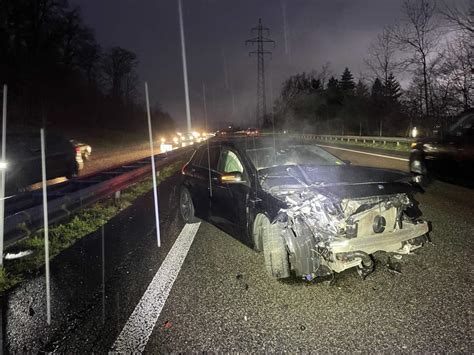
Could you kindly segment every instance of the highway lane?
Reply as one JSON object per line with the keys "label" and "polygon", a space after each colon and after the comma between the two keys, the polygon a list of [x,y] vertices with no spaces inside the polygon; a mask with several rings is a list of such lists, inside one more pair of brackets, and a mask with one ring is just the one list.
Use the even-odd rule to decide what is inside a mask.
{"label": "highway lane", "polygon": [[392,169],[408,172],[408,157],[404,157],[397,154],[393,154],[389,151],[384,152],[380,150],[375,151],[367,149],[365,150],[361,150],[356,147],[340,146],[331,146],[324,144],[317,144],[343,160],[349,161],[354,165],[370,166],[379,168]]}
{"label": "highway lane", "polygon": [[152,192],[137,199],[133,205],[109,221],[104,229],[104,233],[100,230],[82,239],[51,261],[51,295],[52,324],[48,327],[46,320],[45,282],[43,271],[33,272],[31,278],[16,288],[6,297],[1,299],[4,323],[3,334],[6,353],[43,352],[78,353],[105,352],[109,350],[171,248],[184,224],[176,215],[176,181],[171,180],[160,184],[159,190],[161,203],[160,216],[161,230],[165,231],[161,249],[157,247]]}
{"label": "highway lane", "polygon": [[[295,280],[280,282],[268,279],[263,266],[263,257],[213,226],[202,222],[145,348],[145,352],[187,351],[191,350],[288,351],[457,351],[472,352],[473,268],[471,264],[474,200],[474,191],[437,181],[425,193],[417,196],[426,218],[433,222],[432,238],[434,243],[400,260],[401,274],[394,273],[385,266],[387,260],[379,260],[376,271],[363,281],[351,270],[338,275],[330,284],[324,280],[312,283]],[[11,324],[7,338],[10,351],[30,349],[53,350],[66,352],[91,351],[105,352],[111,348],[156,273],[183,226],[177,215],[176,187],[178,180],[174,178],[161,188],[160,210],[168,212],[162,214],[164,247],[158,253],[154,247],[153,234],[152,195],[148,194],[111,222],[106,233],[108,237],[106,264],[105,319],[103,323],[100,278],[100,237],[97,233],[72,248],[56,264],[56,272],[65,272],[61,286],[70,289],[65,298],[59,291],[61,303],[53,311],[54,327],[45,327],[41,316],[44,299],[32,290],[41,283],[41,275],[15,292],[19,295],[9,309],[21,317],[16,325]],[[406,170],[406,162],[333,149],[333,153],[356,164],[384,166]],[[22,348],[21,338],[14,337],[27,331],[27,324],[34,324],[40,339],[30,340],[30,346]],[[34,306],[34,315],[28,314],[28,304]],[[33,295],[33,301],[24,301]]]}
{"label": "highway lane", "polygon": [[[268,278],[263,267],[263,257],[216,228],[206,223],[202,224],[146,348],[147,352],[166,351],[319,351],[323,352],[354,351],[424,352],[429,351],[472,351],[472,270],[471,257],[473,250],[472,231],[472,212],[474,208],[474,192],[470,190],[436,181],[424,194],[417,196],[425,217],[433,222],[432,239],[434,243],[400,260],[401,274],[395,273],[383,265],[388,261],[382,257],[378,262],[376,271],[362,282],[353,270],[342,273],[329,285],[325,282],[308,283],[297,280],[278,282]],[[406,162],[397,163],[392,159],[381,160],[366,155],[332,149],[333,153],[356,164],[375,165],[406,170]]]}

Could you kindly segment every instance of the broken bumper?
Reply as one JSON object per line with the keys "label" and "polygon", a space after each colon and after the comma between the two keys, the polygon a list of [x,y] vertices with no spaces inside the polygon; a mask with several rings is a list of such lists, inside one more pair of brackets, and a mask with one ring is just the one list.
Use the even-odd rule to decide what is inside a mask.
{"label": "broken bumper", "polygon": [[361,252],[367,255],[373,254],[378,251],[390,252],[394,252],[402,254],[406,254],[415,249],[419,248],[421,244],[410,242],[421,236],[423,236],[429,232],[429,227],[427,222],[421,222],[416,224],[404,224],[404,228],[395,230],[381,234],[372,235],[367,237],[362,236],[352,239],[348,239],[333,241],[328,248],[334,257],[331,261],[327,261],[327,266],[335,272],[340,272],[346,269],[357,266],[363,267],[363,262],[362,258],[357,256],[351,257],[356,252]]}

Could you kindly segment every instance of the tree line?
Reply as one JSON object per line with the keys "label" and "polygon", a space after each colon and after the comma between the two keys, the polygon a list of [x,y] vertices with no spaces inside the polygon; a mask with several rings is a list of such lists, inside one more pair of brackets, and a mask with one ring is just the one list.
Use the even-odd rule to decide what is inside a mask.
{"label": "tree line", "polygon": [[[448,126],[457,114],[471,109],[474,91],[473,64],[474,2],[445,4],[426,0],[405,0],[402,5],[403,17],[394,25],[385,27],[368,48],[368,57],[364,60],[367,71],[356,80],[348,67],[338,76],[333,75],[329,63],[310,73],[299,73],[288,78],[283,84],[279,98],[274,103],[274,120],[276,127],[291,127],[296,129],[328,134],[407,135],[415,125],[428,134],[435,128]],[[408,85],[402,89],[399,78],[410,81]],[[268,126],[272,123],[269,115],[264,122]]]}
{"label": "tree line", "polygon": [[[20,128],[31,128],[43,126],[70,134],[88,134],[100,136],[111,131],[132,131],[146,128],[146,119],[143,101],[139,97],[137,66],[139,62],[135,53],[122,47],[104,48],[97,42],[93,31],[84,24],[78,7],[70,8],[65,0],[0,0],[0,84],[7,84],[9,89],[8,106],[9,127]],[[159,105],[154,105],[153,112],[154,127],[161,130],[172,130],[174,125],[171,116],[162,110]]]}

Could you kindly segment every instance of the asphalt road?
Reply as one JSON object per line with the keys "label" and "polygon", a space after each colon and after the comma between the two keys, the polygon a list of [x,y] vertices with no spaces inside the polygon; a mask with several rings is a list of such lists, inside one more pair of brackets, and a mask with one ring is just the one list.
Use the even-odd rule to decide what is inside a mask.
{"label": "asphalt road", "polygon": [[[473,352],[473,231],[474,191],[441,182],[436,182],[423,194],[417,195],[423,215],[432,222],[431,236],[433,243],[398,261],[401,274],[386,267],[387,260],[382,257],[378,260],[376,271],[362,281],[350,270],[336,276],[332,282],[324,280],[309,283],[298,280],[279,282],[267,277],[263,265],[263,255],[255,252],[215,227],[203,222],[199,229],[144,348],[146,353],[163,353],[173,351],[271,351],[354,352]],[[46,327],[44,317],[44,276],[40,274],[23,284],[11,294],[4,306],[5,334],[8,351],[106,352],[110,350],[171,248],[183,226],[177,214],[176,176],[160,188],[160,204],[163,245],[159,250],[156,246],[151,194],[147,194],[105,226],[104,241],[105,258],[102,260],[102,235],[100,231],[84,239],[55,260],[52,265],[53,285],[53,324]],[[333,153],[356,164],[386,167],[407,170],[405,161],[334,149]],[[136,330],[146,325],[147,319]]]}

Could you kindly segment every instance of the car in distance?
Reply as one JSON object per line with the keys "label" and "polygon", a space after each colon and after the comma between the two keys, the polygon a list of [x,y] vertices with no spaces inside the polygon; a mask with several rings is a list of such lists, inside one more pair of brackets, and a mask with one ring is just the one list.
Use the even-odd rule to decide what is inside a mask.
{"label": "car in distance", "polygon": [[[42,176],[40,135],[28,133],[9,133],[6,138],[7,152],[6,183],[6,190],[10,193],[20,192],[26,189],[28,186],[41,181]],[[46,166],[47,180],[59,177],[64,177],[71,178],[77,175],[79,168],[76,158],[76,150],[73,144],[67,139],[61,136],[52,134],[46,134],[45,140]]]}
{"label": "car in distance", "polygon": [[245,132],[247,136],[258,136],[260,133],[258,129],[256,128],[248,128]]}
{"label": "car in distance", "polygon": [[76,148],[76,152],[80,152],[83,159],[85,160],[89,160],[92,153],[92,149],[90,145],[89,144],[77,141],[78,140],[71,139],[70,141],[74,146]]}
{"label": "car in distance", "polygon": [[430,177],[440,177],[450,181],[474,187],[474,111],[463,113],[456,122],[445,132],[441,132],[435,136],[422,138],[413,143],[410,155],[409,163],[410,171],[421,180],[429,181]]}
{"label": "car in distance", "polygon": [[392,170],[353,166],[342,161],[319,147],[288,140],[275,140],[262,137],[249,139],[245,137],[226,140],[214,140],[196,150],[190,161],[182,169],[182,182],[180,194],[180,210],[184,221],[190,223],[202,219],[222,229],[258,251],[263,251],[267,272],[275,278],[285,278],[295,275],[309,280],[355,267],[363,278],[374,269],[372,254],[378,251],[405,254],[421,247],[428,239],[428,223],[422,219],[413,195],[416,190],[411,183],[411,175]]}
{"label": "car in distance", "polygon": [[84,163],[84,161],[86,161],[90,160],[91,152],[92,154],[92,149],[90,145],[85,143],[80,142],[73,139],[69,141],[74,145],[76,153],[76,160],[78,164],[79,170],[83,169]]}

